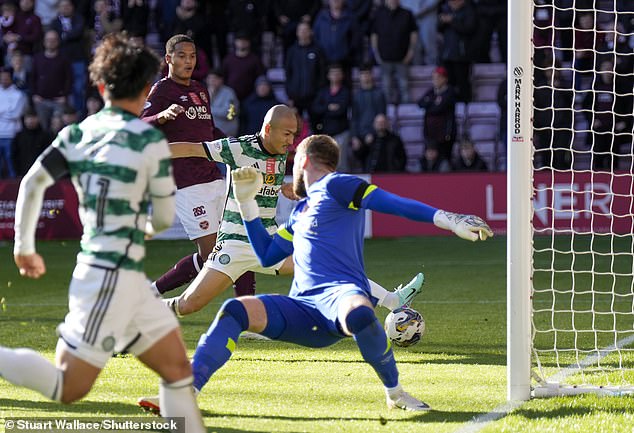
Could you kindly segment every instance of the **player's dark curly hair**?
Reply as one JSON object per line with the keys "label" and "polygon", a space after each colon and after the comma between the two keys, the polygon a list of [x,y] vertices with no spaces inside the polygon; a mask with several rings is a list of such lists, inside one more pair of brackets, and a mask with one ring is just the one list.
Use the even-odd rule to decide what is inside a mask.
{"label": "player's dark curly hair", "polygon": [[105,36],[101,44],[97,47],[94,58],[89,67],[90,77],[93,83],[104,86],[112,99],[121,99],[132,98],[140,94],[146,85],[153,82],[160,65],[160,59],[149,49],[136,43],[126,33],[114,33]]}
{"label": "player's dark curly hair", "polygon": [[335,171],[339,161],[340,151],[339,145],[337,143],[331,136],[321,134],[323,135],[312,135],[304,139],[299,145],[305,152],[312,162],[321,164]]}
{"label": "player's dark curly hair", "polygon": [[166,53],[170,55],[174,53],[177,44],[184,42],[194,44],[195,46],[194,40],[190,36],[183,34],[178,34],[171,37],[166,43],[165,50],[166,48]]}

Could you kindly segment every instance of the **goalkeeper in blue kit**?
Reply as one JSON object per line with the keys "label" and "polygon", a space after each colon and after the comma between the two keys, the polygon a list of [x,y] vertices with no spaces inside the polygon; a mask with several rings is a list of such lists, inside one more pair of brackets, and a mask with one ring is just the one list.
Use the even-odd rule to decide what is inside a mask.
{"label": "goalkeeper in blue kit", "polygon": [[250,166],[232,171],[234,191],[250,242],[263,266],[268,266],[292,255],[295,267],[295,275],[289,295],[262,295],[229,299],[224,303],[207,333],[202,335],[192,361],[195,389],[200,390],[209,379],[230,357],[241,332],[246,330],[261,334],[271,339],[295,343],[307,347],[327,347],[350,335],[355,339],[365,361],[374,368],[385,388],[388,407],[414,411],[430,411],[430,406],[406,393],[398,382],[398,372],[390,343],[373,310],[376,299],[371,297],[363,262],[364,209],[402,216],[415,221],[430,222],[441,228],[451,230],[462,238],[473,241],[493,236],[491,229],[480,217],[443,211],[414,200],[403,198],[380,189],[355,176],[335,172],[339,157],[339,148],[331,136],[313,135],[302,141],[297,150],[293,172],[294,193],[302,198],[295,207],[287,223],[271,238],[261,222],[255,196],[262,184],[262,175]]}

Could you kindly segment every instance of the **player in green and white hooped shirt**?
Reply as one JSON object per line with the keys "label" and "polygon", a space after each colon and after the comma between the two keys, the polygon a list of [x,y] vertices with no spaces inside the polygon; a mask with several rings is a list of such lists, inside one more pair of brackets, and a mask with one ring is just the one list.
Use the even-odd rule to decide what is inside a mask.
{"label": "player in green and white hooped shirt", "polygon": [[[274,218],[278,195],[282,185],[284,176],[287,150],[292,143],[298,128],[297,118],[294,110],[284,105],[276,105],[267,112],[260,133],[236,138],[226,138],[210,142],[203,142],[202,146],[189,143],[170,143],[173,158],[205,155],[208,159],[227,164],[231,170],[242,167],[254,167],[263,175],[263,186],[255,197],[263,223],[271,235],[278,229]],[[293,261],[289,258],[271,267],[265,268],[261,266],[249,243],[237,203],[233,195],[233,191],[229,189],[222,222],[218,234],[217,244],[202,270],[184,292],[178,297],[166,299],[166,303],[179,315],[186,315],[199,310],[228,287],[244,272],[249,271],[270,274],[291,274],[293,270]],[[379,299],[378,304],[393,309],[409,302],[419,292],[423,282],[423,274],[419,274],[400,291],[390,292],[371,280],[372,295]],[[229,178],[227,185],[232,185]]]}
{"label": "player in green and white hooped shirt", "polygon": [[[56,401],[71,403],[87,394],[101,371],[114,352],[125,350],[133,354],[162,377],[160,392],[163,415],[167,417],[185,417],[186,431],[200,433],[205,429],[191,389],[192,374],[176,319],[153,293],[142,268],[145,253],[144,240],[145,233],[163,230],[171,225],[174,215],[174,182],[171,172],[170,152],[163,134],[138,118],[160,63],[157,56],[120,33],[106,36],[96,51],[90,70],[91,80],[104,91],[105,108],[81,123],[64,128],[50,147],[40,156],[21,183],[16,206],[14,258],[22,276],[38,278],[46,272],[43,258],[35,251],[35,232],[46,188],[65,175],[71,176],[79,198],[79,210],[84,232],[69,290],[69,312],[58,330],[56,365],[30,349],[10,349],[0,346],[0,376],[13,383],[35,390]],[[153,218],[148,221],[147,210],[150,201],[153,206]]]}

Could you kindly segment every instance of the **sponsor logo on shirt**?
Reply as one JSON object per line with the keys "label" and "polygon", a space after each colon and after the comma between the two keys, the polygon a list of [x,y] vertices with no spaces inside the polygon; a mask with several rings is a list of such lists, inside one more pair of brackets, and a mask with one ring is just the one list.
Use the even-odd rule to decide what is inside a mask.
{"label": "sponsor logo on shirt", "polygon": [[194,207],[192,210],[194,217],[199,217],[205,215],[206,215],[206,210],[204,205],[202,206]]}
{"label": "sponsor logo on shirt", "polygon": [[186,117],[191,120],[197,119],[200,120],[211,120],[211,115],[207,111],[207,107],[202,105],[197,106],[189,106],[185,112]]}
{"label": "sponsor logo on shirt", "polygon": [[275,182],[275,175],[273,174],[266,174],[264,177],[264,183],[268,185],[273,185]]}
{"label": "sponsor logo on shirt", "polygon": [[263,185],[258,193],[259,195],[267,197],[275,197],[278,195],[279,187],[277,186],[271,186]]}

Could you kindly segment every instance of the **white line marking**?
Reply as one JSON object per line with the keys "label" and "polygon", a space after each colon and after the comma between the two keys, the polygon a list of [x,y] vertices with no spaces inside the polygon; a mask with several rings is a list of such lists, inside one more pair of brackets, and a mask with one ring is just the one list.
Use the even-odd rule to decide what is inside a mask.
{"label": "white line marking", "polygon": [[[620,349],[634,343],[634,335],[630,335],[614,344],[603,349],[597,354],[592,354],[585,357],[578,365],[572,364],[562,369],[548,378],[545,382],[560,382],[571,375],[607,356],[616,349]],[[476,433],[485,427],[490,423],[499,420],[528,402],[526,401],[511,401],[497,407],[488,413],[475,417],[453,433]]]}

